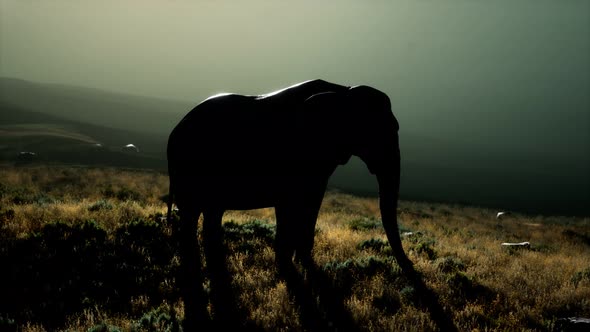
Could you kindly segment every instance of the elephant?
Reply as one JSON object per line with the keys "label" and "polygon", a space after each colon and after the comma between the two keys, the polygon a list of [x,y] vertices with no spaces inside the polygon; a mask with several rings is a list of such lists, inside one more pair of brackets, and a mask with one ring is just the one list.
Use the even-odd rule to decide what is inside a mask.
{"label": "elephant", "polygon": [[[177,204],[180,217],[180,256],[182,272],[188,279],[197,278],[200,270],[199,253],[196,234],[198,217],[203,214],[203,242],[208,269],[216,268],[217,260],[213,258],[221,249],[221,221],[224,211],[274,207],[276,216],[275,255],[279,273],[290,268],[294,257],[305,266],[313,263],[312,254],[316,221],[329,179],[337,166],[347,163],[351,156],[358,156],[376,177],[379,187],[379,204],[384,228],[397,262],[404,271],[413,271],[412,264],[403,250],[399,234],[396,215],[400,178],[399,124],[392,112],[390,100],[386,94],[369,86],[344,86],[317,79],[304,82],[264,95],[219,94],[206,99],[189,112],[172,131],[169,137],[167,150],[170,191],[168,206],[168,219],[173,201]],[[187,315],[195,313],[200,290],[197,282],[185,282],[182,292]]]}

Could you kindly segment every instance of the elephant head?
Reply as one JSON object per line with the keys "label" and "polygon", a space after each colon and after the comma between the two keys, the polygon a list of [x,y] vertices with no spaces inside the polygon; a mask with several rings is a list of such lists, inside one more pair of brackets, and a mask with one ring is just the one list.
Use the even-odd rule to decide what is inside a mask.
{"label": "elephant head", "polygon": [[340,154],[337,159],[343,164],[353,155],[359,157],[367,166],[371,174],[376,176],[379,187],[379,201],[382,220],[386,234],[397,262],[404,271],[410,273],[414,272],[412,264],[403,251],[397,223],[397,205],[399,196],[400,176],[400,155],[398,134],[399,126],[398,122],[392,113],[390,99],[386,94],[376,89],[366,86],[355,86],[344,92],[322,94],[312,97],[308,100],[316,104],[314,108],[319,111],[328,112],[331,125],[327,125],[323,128],[333,128],[329,134],[342,139],[338,143],[333,145],[333,150]]}

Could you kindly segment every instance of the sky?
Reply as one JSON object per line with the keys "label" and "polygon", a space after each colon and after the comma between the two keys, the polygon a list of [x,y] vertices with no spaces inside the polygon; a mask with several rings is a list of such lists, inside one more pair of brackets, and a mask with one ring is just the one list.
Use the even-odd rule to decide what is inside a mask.
{"label": "sky", "polygon": [[369,84],[387,93],[392,100],[393,109],[403,129],[436,139],[467,140],[498,149],[525,150],[542,155],[547,147],[558,153],[587,160],[584,150],[590,148],[590,116],[590,0],[376,0],[364,1],[342,0],[313,1],[229,0],[216,1],[202,0],[132,1],[0,0],[0,76],[91,87],[126,93],[198,102],[215,93],[263,94],[308,79],[319,78],[346,85]]}

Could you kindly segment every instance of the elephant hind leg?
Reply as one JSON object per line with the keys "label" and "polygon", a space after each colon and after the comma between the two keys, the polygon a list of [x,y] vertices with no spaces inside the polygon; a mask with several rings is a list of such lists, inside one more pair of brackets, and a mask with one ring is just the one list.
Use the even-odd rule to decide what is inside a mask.
{"label": "elephant hind leg", "polygon": [[207,303],[202,286],[203,282],[201,271],[201,260],[197,234],[198,220],[200,213],[198,209],[188,207],[180,210],[180,232],[179,236],[180,246],[180,259],[181,265],[179,278],[182,298],[184,302],[184,330],[189,331],[195,330],[199,326],[205,325],[208,320],[207,307]]}
{"label": "elephant hind leg", "polygon": [[204,212],[203,229],[203,242],[206,261],[206,268],[210,280],[211,290],[211,302],[213,306],[213,318],[215,323],[222,329],[237,330],[242,319],[239,312],[237,299],[233,291],[232,284],[232,278],[227,266],[227,257],[223,239],[222,222],[223,210],[210,210]]}
{"label": "elephant hind leg", "polygon": [[203,229],[203,244],[207,267],[207,270],[211,273],[217,272],[217,271],[226,267],[222,264],[225,261],[221,221],[222,223],[223,210],[210,210],[204,212]]}

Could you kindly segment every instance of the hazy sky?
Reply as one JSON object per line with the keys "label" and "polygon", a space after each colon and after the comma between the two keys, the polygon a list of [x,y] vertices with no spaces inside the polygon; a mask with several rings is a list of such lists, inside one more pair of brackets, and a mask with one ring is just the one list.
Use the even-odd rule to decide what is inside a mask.
{"label": "hazy sky", "polygon": [[540,153],[560,135],[570,135],[554,149],[570,149],[580,155],[590,138],[590,0],[383,0],[273,1],[269,0],[185,1],[130,1],[0,0],[0,75],[44,82],[54,82],[95,87],[128,93],[198,101],[216,92],[227,91],[249,94],[263,93],[306,79],[321,78],[340,83],[373,85],[389,94],[402,127],[439,137],[456,135],[482,140],[496,140],[499,132],[518,148],[538,149]]}

